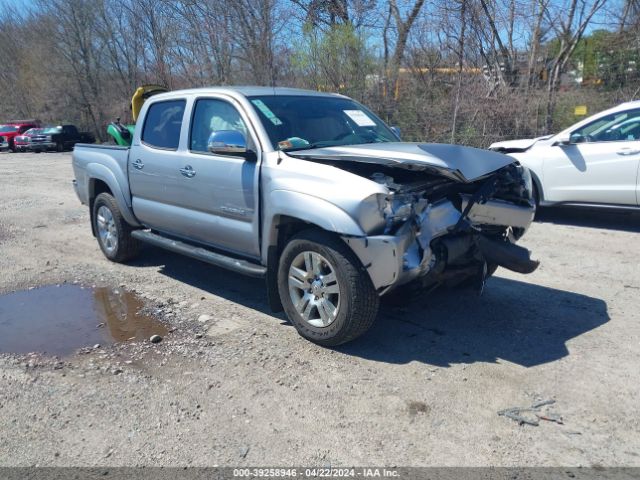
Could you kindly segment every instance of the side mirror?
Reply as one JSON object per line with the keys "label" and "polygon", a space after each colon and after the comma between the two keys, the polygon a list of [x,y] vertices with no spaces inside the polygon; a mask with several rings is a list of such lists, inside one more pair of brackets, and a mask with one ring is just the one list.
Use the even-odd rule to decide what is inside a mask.
{"label": "side mirror", "polygon": [[242,156],[247,154],[247,143],[244,134],[235,130],[217,130],[210,134],[208,141],[208,149],[210,153],[225,155],[237,155]]}
{"label": "side mirror", "polygon": [[572,143],[572,139],[569,133],[562,133],[557,137],[555,142],[554,143],[555,146],[568,145]]}
{"label": "side mirror", "polygon": [[391,126],[390,129],[398,138],[399,139],[401,139],[401,131],[399,127],[397,126]]}

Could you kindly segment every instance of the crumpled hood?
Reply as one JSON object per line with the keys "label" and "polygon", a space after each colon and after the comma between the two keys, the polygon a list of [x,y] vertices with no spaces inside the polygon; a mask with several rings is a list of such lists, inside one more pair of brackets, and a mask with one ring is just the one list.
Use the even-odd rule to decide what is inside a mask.
{"label": "crumpled hood", "polygon": [[552,136],[545,136],[536,138],[512,140],[506,141],[496,142],[490,145],[489,149],[494,150],[525,151],[533,146],[536,142],[550,138]]}
{"label": "crumpled hood", "polygon": [[328,147],[314,149],[286,152],[288,156],[304,159],[313,159],[335,161],[345,161],[369,163],[412,170],[426,170],[464,182],[471,182],[514,162],[513,158],[507,156],[500,153],[475,148],[456,145],[397,142]]}

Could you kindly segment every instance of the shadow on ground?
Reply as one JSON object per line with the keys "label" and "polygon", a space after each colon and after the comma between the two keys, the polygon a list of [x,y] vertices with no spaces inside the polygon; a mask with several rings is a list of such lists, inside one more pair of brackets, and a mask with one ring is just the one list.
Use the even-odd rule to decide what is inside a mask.
{"label": "shadow on ground", "polygon": [[551,208],[541,208],[536,214],[536,222],[558,224],[592,228],[609,229],[632,232],[640,232],[640,212],[632,211],[623,211],[599,209],[580,207],[555,207]]}
{"label": "shadow on ground", "polygon": [[[606,303],[602,300],[575,293],[498,277],[490,278],[482,298],[468,290],[440,290],[400,307],[383,301],[377,321],[369,332],[353,342],[338,348],[342,353],[382,362],[400,364],[416,361],[441,366],[459,363],[492,362],[501,359],[528,367],[554,361],[568,355],[566,342],[609,321]],[[246,277],[168,252],[149,247],[134,265],[144,266],[159,265],[161,273],[177,280],[284,321],[283,313],[273,314],[267,303],[264,281]]]}
{"label": "shadow on ground", "polygon": [[458,363],[491,362],[501,359],[527,367],[548,363],[568,355],[566,342],[609,321],[606,303],[602,300],[579,294],[498,277],[490,278],[482,298],[467,290],[441,290],[401,308],[383,302],[378,320],[367,336],[341,348],[344,353],[384,362],[401,364],[416,361],[442,366]]}
{"label": "shadow on ground", "polygon": [[[284,320],[284,315],[278,314],[274,315],[267,302],[265,280],[248,277],[192,259],[188,257],[162,249],[145,245],[142,254],[134,261],[129,264],[135,266],[157,266],[161,274],[217,296]],[[171,292],[167,292],[167,297],[171,296]]]}

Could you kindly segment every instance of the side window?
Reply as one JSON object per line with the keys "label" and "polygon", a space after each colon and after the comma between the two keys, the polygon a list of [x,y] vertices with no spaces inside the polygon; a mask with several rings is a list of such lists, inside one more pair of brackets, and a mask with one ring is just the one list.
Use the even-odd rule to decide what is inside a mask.
{"label": "side window", "polygon": [[226,101],[215,99],[200,99],[196,101],[193,116],[190,134],[190,150],[197,152],[208,152],[208,141],[211,134],[216,131],[227,130],[232,130],[241,132],[247,138],[247,128],[240,114],[236,108]]}
{"label": "side window", "polygon": [[571,143],[597,142],[626,141],[633,141],[640,140],[640,109],[619,112],[603,117],[571,133]]}
{"label": "side window", "polygon": [[141,137],[142,142],[150,146],[158,148],[176,150],[179,144],[180,135],[185,107],[185,100],[172,100],[168,101],[155,102],[151,105],[147,112]]}

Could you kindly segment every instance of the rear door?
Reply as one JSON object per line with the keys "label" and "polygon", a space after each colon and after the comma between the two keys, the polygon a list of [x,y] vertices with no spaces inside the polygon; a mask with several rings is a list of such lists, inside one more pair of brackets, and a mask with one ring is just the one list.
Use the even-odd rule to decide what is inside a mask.
{"label": "rear door", "polygon": [[187,214],[179,211],[181,198],[188,194],[179,171],[182,162],[178,151],[184,114],[186,106],[186,99],[180,98],[150,103],[144,116],[140,136],[135,138],[130,150],[128,166],[129,179],[134,213],[143,225],[159,231],[187,236],[190,232],[184,232],[184,223],[179,218]]}
{"label": "rear door", "polygon": [[598,119],[571,133],[571,143],[567,145],[550,146],[544,163],[545,195],[549,200],[564,202],[594,203],[637,206],[637,178],[640,161],[640,109],[635,109],[615,113]]}

